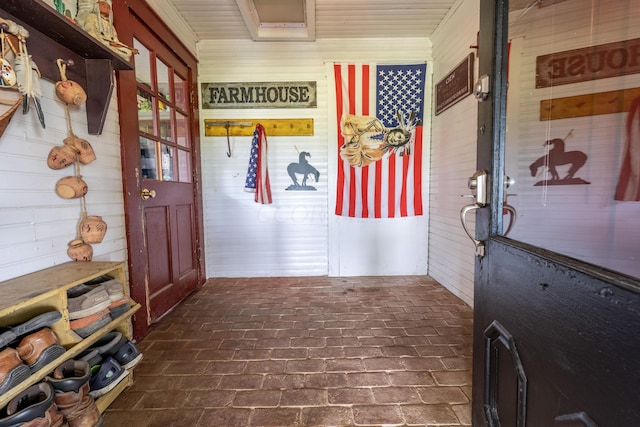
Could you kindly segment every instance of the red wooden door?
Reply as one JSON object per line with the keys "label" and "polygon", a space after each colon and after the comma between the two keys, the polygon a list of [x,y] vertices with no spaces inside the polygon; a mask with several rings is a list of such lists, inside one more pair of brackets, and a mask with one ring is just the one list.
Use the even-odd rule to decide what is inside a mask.
{"label": "red wooden door", "polygon": [[131,294],[134,299],[147,307],[134,318],[134,336],[139,337],[145,335],[149,327],[205,281],[202,259],[202,221],[201,190],[198,179],[200,165],[196,89],[197,63],[193,57],[147,7],[144,2],[129,1],[125,4],[114,1],[114,19],[118,27],[120,39],[139,51],[134,57],[135,72],[120,73],[118,81],[118,94],[120,114],[127,227]]}

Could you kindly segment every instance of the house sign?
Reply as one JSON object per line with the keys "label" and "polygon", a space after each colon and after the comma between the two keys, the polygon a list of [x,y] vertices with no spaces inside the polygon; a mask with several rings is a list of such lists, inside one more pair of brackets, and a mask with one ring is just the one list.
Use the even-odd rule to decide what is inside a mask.
{"label": "house sign", "polygon": [[270,108],[317,108],[316,82],[241,82],[239,83],[202,83],[201,87],[202,97],[202,109]]}
{"label": "house sign", "polygon": [[536,88],[543,88],[553,86],[640,73],[640,39],[631,39],[629,40],[621,41],[543,55],[536,58]]}

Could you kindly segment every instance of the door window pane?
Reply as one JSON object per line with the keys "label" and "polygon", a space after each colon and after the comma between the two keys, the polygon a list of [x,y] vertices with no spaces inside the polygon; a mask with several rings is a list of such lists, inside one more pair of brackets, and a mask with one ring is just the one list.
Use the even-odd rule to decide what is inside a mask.
{"label": "door window pane", "polygon": [[157,170],[158,170],[156,150],[156,145],[155,141],[148,139],[144,137],[140,137],[140,155],[141,173],[143,178],[148,179],[157,179],[158,175]]}
{"label": "door window pane", "polygon": [[172,101],[170,90],[169,77],[169,69],[161,60],[157,59],[156,62],[157,71],[158,93],[159,98],[168,101]]}
{"label": "door window pane", "polygon": [[180,182],[191,182],[191,171],[190,152],[182,150],[178,150],[178,173]]}
{"label": "door window pane", "polygon": [[640,48],[640,2],[633,0],[593,0],[588,2],[564,1],[538,7],[526,7],[530,2],[513,2],[511,11],[507,101],[506,170],[517,182],[508,192],[517,194],[507,199],[518,211],[517,220],[509,237],[564,254],[574,258],[634,276],[640,276],[640,179],[637,153],[635,157],[635,168],[625,169],[625,162],[640,150],[640,67],[637,63],[637,53]]}
{"label": "door window pane", "polygon": [[163,181],[175,181],[174,168],[174,148],[170,146],[165,144],[161,144],[161,156],[162,178]]}
{"label": "door window pane", "polygon": [[186,110],[186,106],[188,105],[187,100],[187,89],[185,80],[178,75],[174,73],[175,103],[178,109]]}
{"label": "door window pane", "polygon": [[189,140],[189,128],[188,117],[176,111],[176,132],[177,142],[180,146],[187,147]]}
{"label": "door window pane", "polygon": [[151,64],[150,53],[148,49],[136,39],[134,39],[134,48],[140,52],[134,56],[133,54],[135,65],[135,73],[137,82],[151,89],[151,70],[150,66]]}
{"label": "door window pane", "polygon": [[160,137],[164,140],[172,142],[174,141],[172,129],[172,123],[171,116],[172,108],[167,105],[161,103],[159,106],[160,128]]}
{"label": "door window pane", "polygon": [[137,94],[138,106],[138,114],[139,130],[142,132],[153,135],[154,134],[153,113],[153,97],[149,94],[145,92],[138,88]]}

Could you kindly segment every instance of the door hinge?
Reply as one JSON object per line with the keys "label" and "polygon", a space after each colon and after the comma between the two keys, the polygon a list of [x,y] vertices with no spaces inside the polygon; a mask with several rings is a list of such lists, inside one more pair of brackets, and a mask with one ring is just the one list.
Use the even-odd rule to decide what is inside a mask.
{"label": "door hinge", "polygon": [[202,251],[200,247],[199,247],[197,248],[196,249],[196,258],[198,262],[200,262],[202,261],[201,257]]}
{"label": "door hinge", "polygon": [[198,184],[198,180],[199,180],[197,171],[195,170],[193,171],[192,172],[192,176],[193,184]]}

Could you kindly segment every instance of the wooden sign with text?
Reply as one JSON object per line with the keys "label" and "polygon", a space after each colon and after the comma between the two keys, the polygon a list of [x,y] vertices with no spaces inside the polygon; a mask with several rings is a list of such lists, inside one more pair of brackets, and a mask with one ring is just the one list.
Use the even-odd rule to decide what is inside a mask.
{"label": "wooden sign with text", "polygon": [[640,73],[640,39],[627,40],[549,54],[536,57],[536,88],[541,88],[632,74]]}
{"label": "wooden sign with text", "polygon": [[201,83],[202,109],[263,108],[316,108],[317,104],[316,91],[316,82],[271,82],[231,83]]}
{"label": "wooden sign with text", "polygon": [[473,79],[474,53],[471,53],[447,75],[436,84],[435,116],[439,114],[459,101],[472,93]]}

